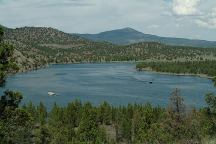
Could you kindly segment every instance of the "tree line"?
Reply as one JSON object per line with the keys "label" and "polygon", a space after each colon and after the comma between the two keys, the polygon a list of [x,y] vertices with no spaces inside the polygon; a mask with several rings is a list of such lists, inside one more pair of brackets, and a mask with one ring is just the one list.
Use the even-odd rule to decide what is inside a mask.
{"label": "tree line", "polygon": [[139,70],[152,70],[158,72],[164,72],[180,74],[203,74],[212,78],[213,81],[216,85],[216,61],[214,60],[205,60],[203,61],[187,61],[183,62],[177,61],[168,61],[170,62],[165,61],[159,62],[146,62],[138,63],[135,67]]}
{"label": "tree line", "polygon": [[98,144],[105,143],[109,144],[122,143],[132,144],[149,143],[155,144],[160,143],[165,143],[169,144],[176,143],[185,144],[206,143],[211,141],[215,142],[216,130],[216,97],[212,94],[206,95],[206,100],[207,106],[199,109],[189,109],[184,105],[184,101],[178,88],[171,93],[169,106],[166,108],[149,104],[130,104],[127,106],[112,107],[109,103],[105,102],[98,106],[94,106],[90,103],[82,103],[78,101],[69,102],[67,106],[61,107],[56,104],[53,105],[52,109],[48,111],[43,103],[36,105],[29,103],[20,107],[22,96],[19,92],[6,91],[0,101],[0,143],[9,144],[27,144],[31,143],[38,144],[71,144],[85,144]]}

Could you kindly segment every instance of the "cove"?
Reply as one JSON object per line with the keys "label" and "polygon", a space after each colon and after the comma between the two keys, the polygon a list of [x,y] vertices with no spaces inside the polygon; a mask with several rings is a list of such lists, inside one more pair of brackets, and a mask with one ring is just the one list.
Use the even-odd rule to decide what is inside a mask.
{"label": "cove", "polygon": [[[205,94],[212,92],[216,94],[216,90],[211,80],[194,76],[180,76],[160,74],[144,71],[145,72],[140,72],[135,69],[135,63],[103,63],[99,64],[71,64],[51,65],[47,68],[25,73],[20,73],[9,77],[4,87],[0,88],[1,95],[7,89],[18,91],[22,93],[24,97],[23,102],[26,103],[32,101],[35,105],[42,101],[49,109],[55,102],[62,106],[67,105],[70,101],[77,100],[84,102],[90,102],[96,106],[104,101],[106,101],[115,106],[124,105],[131,103],[143,104],[148,102],[154,105],[167,106],[169,103],[170,94],[175,88],[179,88],[187,106],[198,107],[203,107],[205,104]],[[56,96],[48,96],[49,91],[56,93]]]}

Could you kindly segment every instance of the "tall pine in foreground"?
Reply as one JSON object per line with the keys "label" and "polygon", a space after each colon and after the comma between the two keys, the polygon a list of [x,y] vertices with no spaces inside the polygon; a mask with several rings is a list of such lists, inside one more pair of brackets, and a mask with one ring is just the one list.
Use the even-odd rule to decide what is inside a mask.
{"label": "tall pine in foreground", "polygon": [[3,41],[3,36],[4,34],[3,29],[4,28],[0,27],[0,86],[4,85],[5,79],[8,73],[13,73],[17,72],[19,68],[17,66],[13,61],[12,57],[13,55],[14,50],[12,46],[11,45],[4,42]]}
{"label": "tall pine in foreground", "polygon": [[[4,94],[0,99],[0,144],[27,144],[31,142],[31,133],[33,125],[32,122],[32,118],[29,114],[28,112],[21,108],[19,108],[19,105],[22,99],[22,95],[18,92],[9,91],[9,90],[4,93]],[[5,79],[8,73],[12,73],[18,70],[16,65],[13,62],[12,58],[11,58],[13,54],[13,47],[10,45],[3,42],[3,28],[0,27],[0,83],[1,87],[5,82]]]}

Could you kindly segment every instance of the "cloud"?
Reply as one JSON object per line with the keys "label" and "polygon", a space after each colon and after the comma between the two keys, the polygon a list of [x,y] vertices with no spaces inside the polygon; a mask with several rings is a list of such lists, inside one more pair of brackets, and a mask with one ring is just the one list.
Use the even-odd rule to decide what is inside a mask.
{"label": "cloud", "polygon": [[200,28],[201,27],[211,29],[216,29],[216,8],[212,8],[212,6],[215,6],[216,2],[216,1],[208,0],[173,0],[172,3],[172,14],[174,14],[174,16],[178,16],[177,19],[183,21],[190,21],[196,25]]}
{"label": "cloud", "polygon": [[216,18],[213,19],[203,20],[200,19],[196,20],[196,22],[199,26],[208,28],[212,29],[216,29]]}
{"label": "cloud", "polygon": [[214,8],[210,11],[212,12],[207,13],[207,14],[202,16],[195,20],[196,24],[197,24],[201,27],[209,28],[212,29],[216,29],[216,8]]}
{"label": "cloud", "polygon": [[86,0],[60,0],[62,1],[54,0],[36,0],[32,1],[26,0],[0,0],[0,4],[3,5],[14,5],[14,8],[24,8],[28,7],[39,8],[44,8],[61,7],[74,7],[89,6],[93,4]]}
{"label": "cloud", "polygon": [[198,8],[197,8],[200,1],[201,0],[173,0],[173,2],[172,9],[174,14],[180,16],[186,16],[195,15],[199,14],[199,12]]}
{"label": "cloud", "polygon": [[90,6],[94,4],[89,2],[88,2],[85,0],[66,0],[56,1],[50,0],[46,0],[46,1],[38,3],[36,6],[36,7],[41,8],[56,7],[73,7],[86,6]]}
{"label": "cloud", "polygon": [[160,27],[160,26],[156,24],[151,24],[153,25],[149,25],[148,28],[151,29],[156,29]]}
{"label": "cloud", "polygon": [[215,40],[216,32],[209,27],[214,28],[214,11],[210,11],[216,4],[216,0],[0,0],[0,24],[13,28],[25,26],[38,26],[53,27],[69,33],[97,33],[108,30],[117,29],[125,27],[130,27],[143,32],[162,36],[195,38],[195,35],[200,35],[200,37],[204,39]]}

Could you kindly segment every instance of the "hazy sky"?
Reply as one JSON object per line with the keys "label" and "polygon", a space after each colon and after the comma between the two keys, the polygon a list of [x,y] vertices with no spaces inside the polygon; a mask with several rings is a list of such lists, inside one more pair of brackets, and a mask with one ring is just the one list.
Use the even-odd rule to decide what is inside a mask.
{"label": "hazy sky", "polygon": [[24,26],[39,26],[54,27],[69,33],[97,33],[103,31],[127,27],[130,27],[146,33],[155,34],[162,36],[183,37],[197,39],[216,40],[216,0],[0,0],[0,24],[14,28]]}

